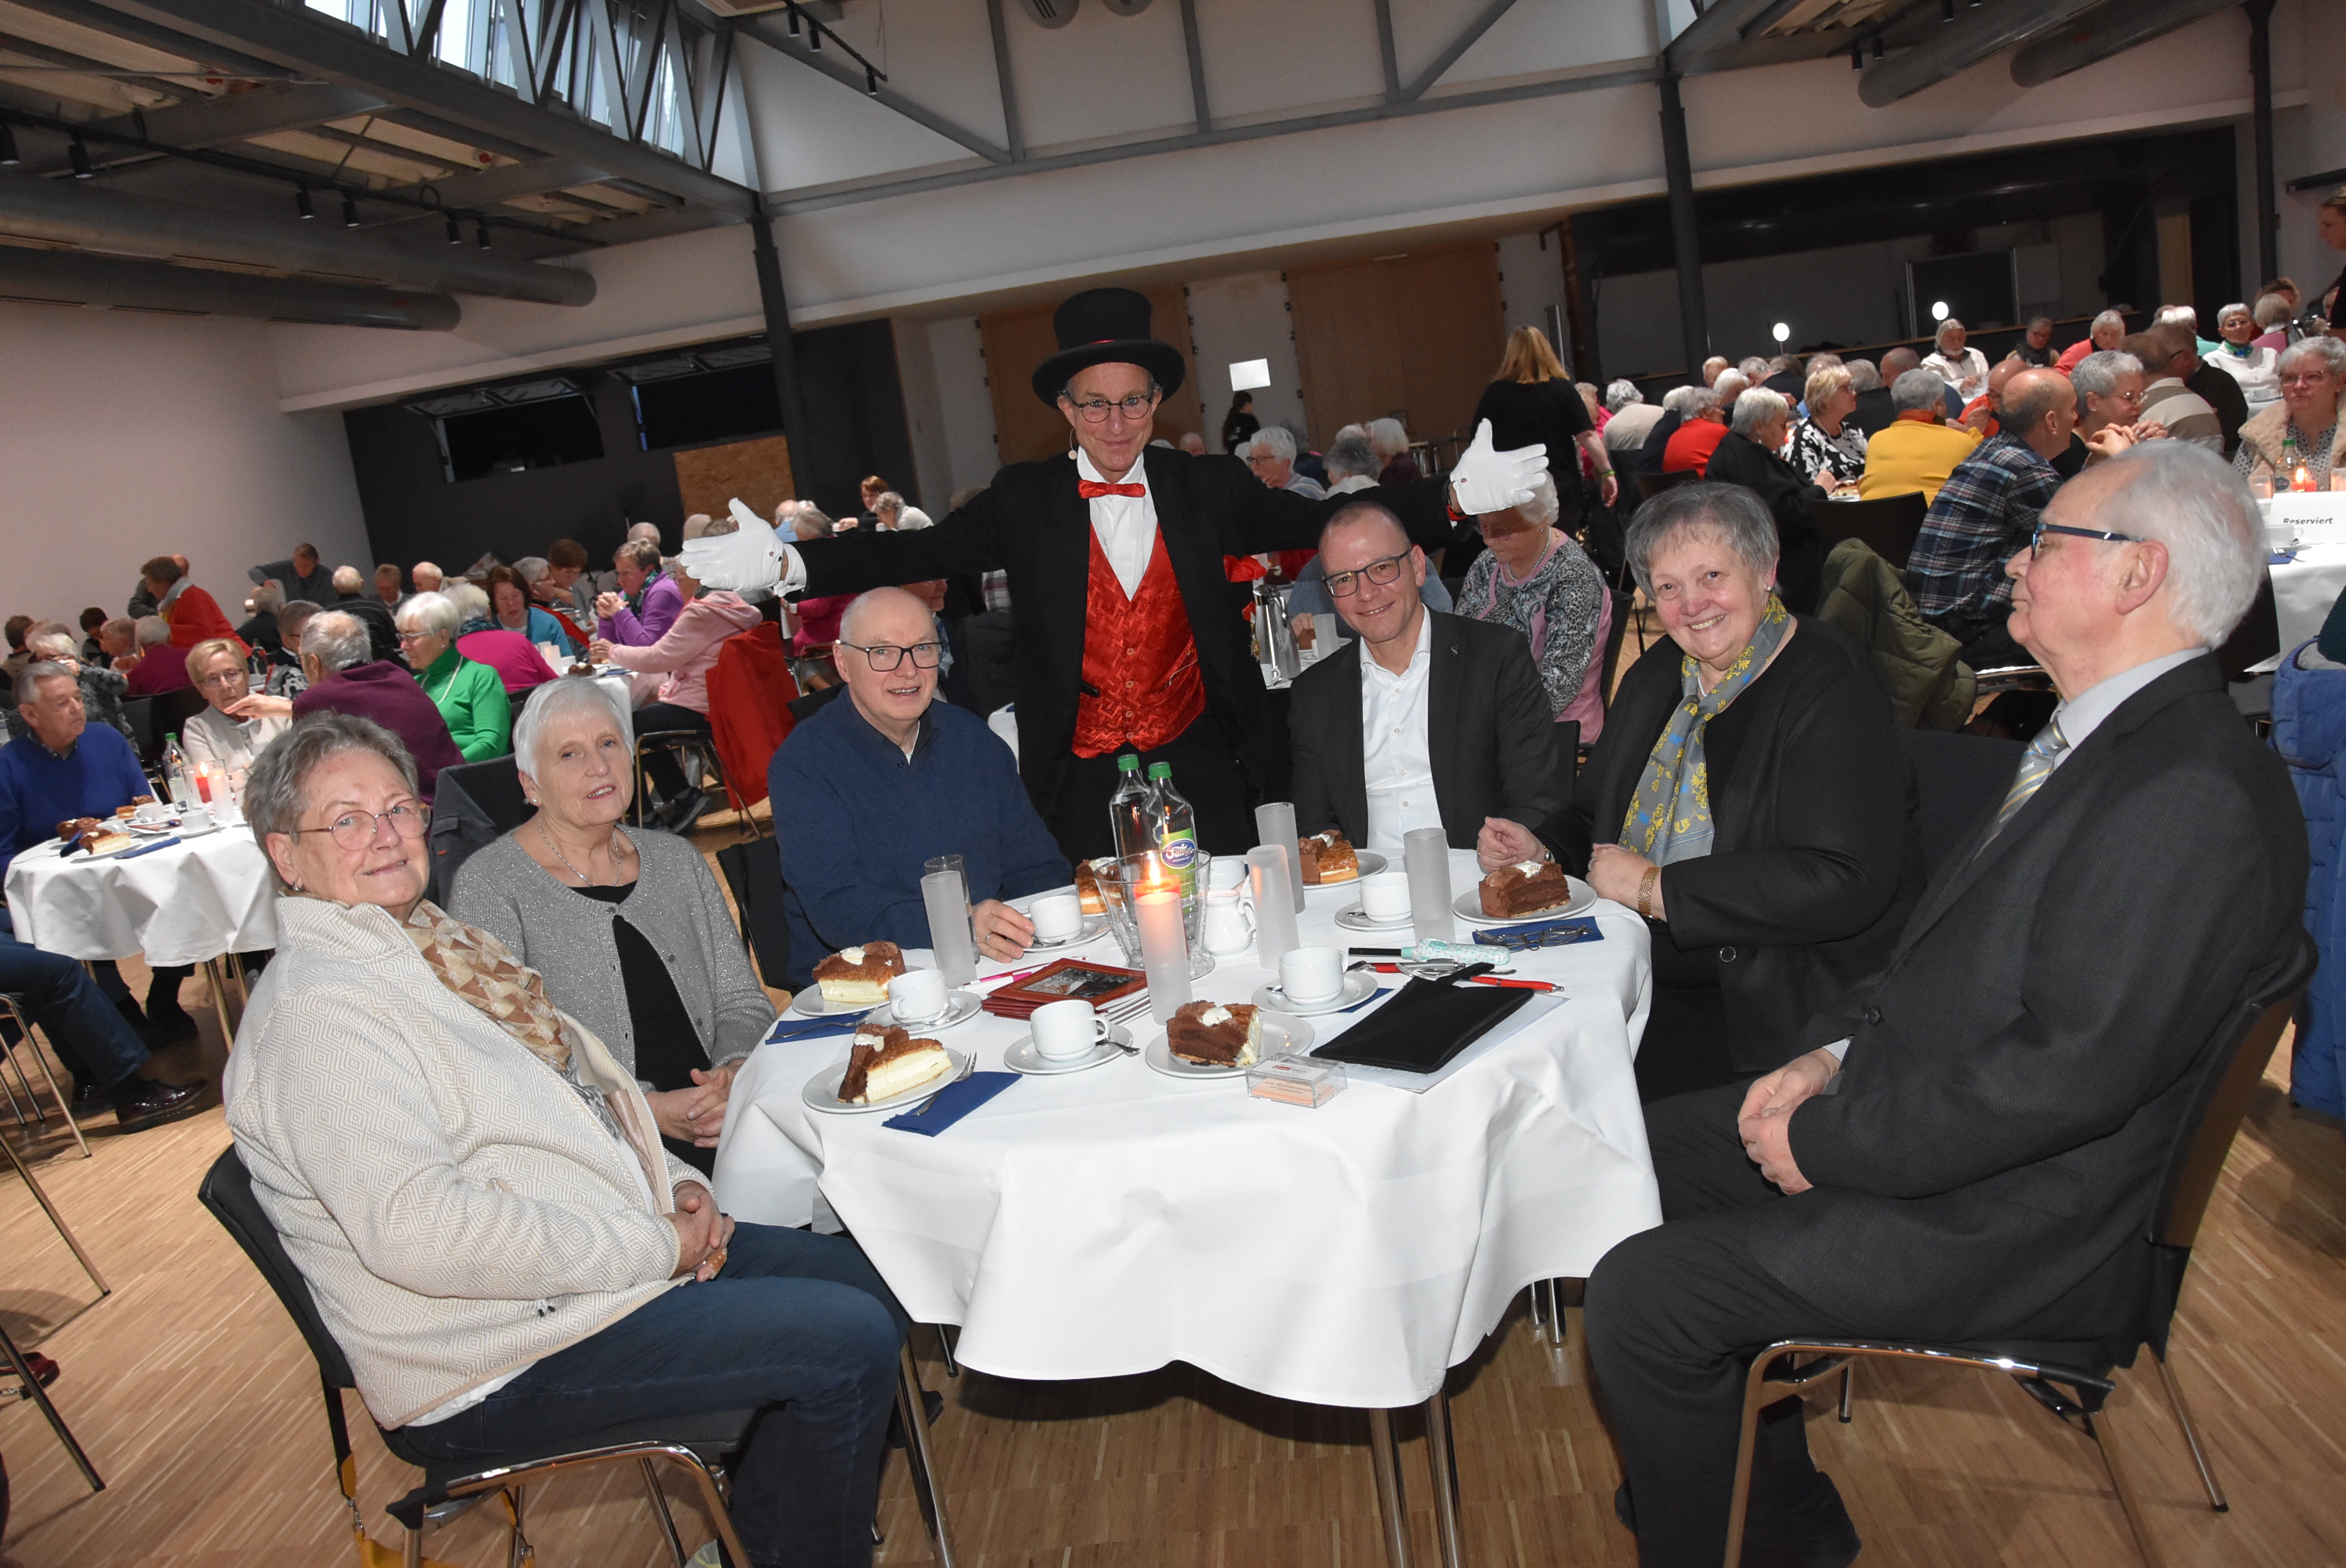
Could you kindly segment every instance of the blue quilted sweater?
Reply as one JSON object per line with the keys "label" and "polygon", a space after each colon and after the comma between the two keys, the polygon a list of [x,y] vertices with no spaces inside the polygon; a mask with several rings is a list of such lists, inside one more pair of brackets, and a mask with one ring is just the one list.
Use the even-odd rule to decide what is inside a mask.
{"label": "blue quilted sweater", "polygon": [[2310,644],[2290,651],[2277,675],[2271,698],[2274,745],[2290,768],[2306,820],[2311,861],[2304,919],[2320,949],[2320,963],[2299,1009],[2291,1075],[2291,1096],[2298,1104],[2335,1116],[2346,1113],[2341,1081],[2346,1078],[2346,896],[2341,892],[2346,882],[2346,668],[2300,668],[2299,657]]}

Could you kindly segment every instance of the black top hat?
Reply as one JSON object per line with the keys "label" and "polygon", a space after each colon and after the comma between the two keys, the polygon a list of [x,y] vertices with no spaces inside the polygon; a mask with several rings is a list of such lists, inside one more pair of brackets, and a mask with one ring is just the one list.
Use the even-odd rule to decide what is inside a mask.
{"label": "black top hat", "polygon": [[1056,311],[1052,325],[1061,351],[1045,360],[1035,371],[1031,385],[1043,402],[1054,405],[1071,376],[1083,370],[1102,363],[1135,363],[1149,372],[1166,395],[1178,390],[1186,377],[1186,364],[1177,348],[1151,337],[1151,304],[1145,295],[1125,288],[1104,288],[1086,290],[1069,298]]}

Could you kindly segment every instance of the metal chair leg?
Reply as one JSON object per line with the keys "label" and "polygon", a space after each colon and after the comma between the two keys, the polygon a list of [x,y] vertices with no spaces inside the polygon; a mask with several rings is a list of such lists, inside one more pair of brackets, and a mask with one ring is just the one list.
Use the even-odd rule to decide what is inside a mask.
{"label": "metal chair leg", "polygon": [[203,961],[202,967],[222,1033],[224,1049],[232,1049],[235,1031],[230,1012],[224,965],[219,957]]}
{"label": "metal chair leg", "polygon": [[952,1332],[947,1325],[938,1324],[935,1328],[944,1365],[947,1377],[956,1379],[960,1376],[961,1369],[955,1358]]}
{"label": "metal chair leg", "polygon": [[921,1380],[908,1345],[900,1350],[899,1410],[907,1438],[906,1452],[917,1499],[923,1507],[939,1568],[954,1568],[954,1560],[945,1502],[933,1462]]}
{"label": "metal chair leg", "polygon": [[1392,1430],[1391,1412],[1383,1409],[1369,1409],[1372,1459],[1381,1526],[1384,1540],[1389,1568],[1412,1568],[1405,1491],[1398,1466],[1398,1454]]}
{"label": "metal chair leg", "polygon": [[683,1548],[656,1468],[648,1457],[638,1461],[652,1504],[655,1518],[668,1546],[676,1568],[688,1568],[688,1561]]}
{"label": "metal chair leg", "polygon": [[0,1149],[5,1149],[9,1160],[99,1291],[101,1298],[110,1294],[110,1288],[81,1246],[25,1162],[4,1139],[0,1139]]}
{"label": "metal chair leg", "polygon": [[2155,1355],[2167,1397],[2198,1471],[2211,1509],[2219,1512],[2229,1512],[2229,1502],[2218,1482],[2189,1413],[2182,1390],[2172,1369],[2166,1357]]}
{"label": "metal chair leg", "polygon": [[1535,1332],[1545,1329],[1546,1321],[1543,1293],[1544,1281],[1535,1278],[1528,1288],[1529,1315]]}
{"label": "metal chair leg", "polygon": [[1566,1344],[1567,1336],[1567,1322],[1565,1317],[1565,1305],[1560,1282],[1553,1278],[1545,1282],[1548,1298],[1548,1319],[1552,1344],[1559,1348]]}
{"label": "metal chair leg", "polygon": [[1840,1423],[1848,1424],[1852,1420],[1852,1402],[1854,1367],[1856,1363],[1853,1359],[1842,1369],[1839,1398],[1838,1417]]}
{"label": "metal chair leg", "polygon": [[93,1492],[104,1491],[106,1484],[62,1418],[13,1339],[0,1327],[0,1347],[14,1375],[21,1380],[26,1396],[38,1405],[58,1440],[67,1451]]}
{"label": "metal chair leg", "polygon": [[28,1029],[25,1031],[25,1042],[43,1073],[46,1081],[85,1159],[93,1156],[76,1120],[72,1114],[69,1098],[57,1084],[47,1055],[33,1040]]}
{"label": "metal chair leg", "polygon": [[2161,1559],[2155,1546],[2125,1462],[2120,1455],[2106,1408],[2103,1411],[2086,1417],[2081,1424],[2087,1435],[2093,1439],[2103,1460],[2137,1547],[2145,1568],[2161,1568]]}
{"label": "metal chair leg", "polygon": [[534,1551],[525,1533],[523,1515],[525,1490],[524,1486],[516,1484],[505,1489],[505,1494],[509,1511],[510,1525],[508,1546],[508,1568],[532,1568],[536,1561]]}
{"label": "metal chair leg", "polygon": [[1429,1466],[1434,1496],[1437,1539],[1443,1568],[1462,1568],[1463,1561],[1456,1483],[1449,1410],[1445,1390],[1439,1389],[1424,1404]]}

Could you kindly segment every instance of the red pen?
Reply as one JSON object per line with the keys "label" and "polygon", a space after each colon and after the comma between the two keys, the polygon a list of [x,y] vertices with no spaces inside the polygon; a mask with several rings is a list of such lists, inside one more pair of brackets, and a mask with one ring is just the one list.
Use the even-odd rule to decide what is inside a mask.
{"label": "red pen", "polygon": [[1493,986],[1547,992],[1553,992],[1558,988],[1553,983],[1529,980],[1505,978],[1489,975],[1472,977],[1472,983]]}

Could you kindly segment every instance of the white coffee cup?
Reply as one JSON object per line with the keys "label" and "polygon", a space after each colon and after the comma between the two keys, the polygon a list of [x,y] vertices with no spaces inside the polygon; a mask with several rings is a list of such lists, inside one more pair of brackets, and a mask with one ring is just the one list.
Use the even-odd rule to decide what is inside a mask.
{"label": "white coffee cup", "polygon": [[1288,1001],[1309,1005],[1334,1000],[1341,993],[1343,982],[1343,956],[1340,950],[1331,947],[1310,946],[1292,949],[1280,959],[1281,989]]}
{"label": "white coffee cup", "polygon": [[1031,1013],[1029,1021],[1035,1051],[1044,1058],[1056,1061],[1069,1060],[1090,1053],[1106,1035],[1109,1027],[1106,1021],[1098,1017],[1089,1001],[1068,999],[1045,1004]]}
{"label": "white coffee cup", "polygon": [[213,815],[209,808],[200,805],[189,807],[182,815],[181,823],[183,830],[200,830],[209,829],[214,825]]}
{"label": "white coffee cup", "polygon": [[941,972],[933,969],[914,969],[892,978],[887,986],[892,1013],[897,1023],[907,1027],[933,1023],[944,1014],[948,1008],[947,989]]}
{"label": "white coffee cup", "polygon": [[1361,909],[1369,919],[1382,922],[1407,919],[1413,911],[1407,875],[1398,871],[1384,871],[1361,879],[1359,884]]}
{"label": "white coffee cup", "polygon": [[1084,923],[1080,897],[1072,893],[1056,893],[1035,899],[1028,911],[1037,939],[1052,942],[1063,942],[1078,935]]}
{"label": "white coffee cup", "polygon": [[168,815],[168,808],[160,801],[148,801],[138,806],[134,814],[137,820],[145,823],[152,823],[165,820]]}
{"label": "white coffee cup", "polygon": [[1209,872],[1209,887],[1211,892],[1235,889],[1249,881],[1249,864],[1243,856],[1225,855],[1213,857]]}

